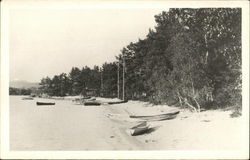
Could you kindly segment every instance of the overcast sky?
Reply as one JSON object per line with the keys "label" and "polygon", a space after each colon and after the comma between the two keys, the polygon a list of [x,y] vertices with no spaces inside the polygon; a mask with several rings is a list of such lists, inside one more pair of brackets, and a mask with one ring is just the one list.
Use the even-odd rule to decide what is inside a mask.
{"label": "overcast sky", "polygon": [[49,76],[51,77],[62,72],[68,73],[73,66],[81,68],[86,65],[92,68],[95,65],[101,66],[105,62],[110,62],[115,61],[115,56],[119,54],[122,48],[132,42],[136,42],[139,38],[144,39],[150,28],[154,28],[156,24],[154,20],[154,15],[158,14],[164,9],[73,9],[15,9],[10,12],[10,80],[26,80],[32,82],[39,82],[42,77]]}

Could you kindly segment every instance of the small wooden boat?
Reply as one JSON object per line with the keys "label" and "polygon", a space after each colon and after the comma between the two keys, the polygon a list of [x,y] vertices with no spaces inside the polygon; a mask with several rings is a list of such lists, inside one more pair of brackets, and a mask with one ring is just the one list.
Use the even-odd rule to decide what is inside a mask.
{"label": "small wooden boat", "polygon": [[85,102],[84,105],[87,106],[100,106],[101,104],[101,103],[93,101],[88,101],[90,102]]}
{"label": "small wooden boat", "polygon": [[96,101],[96,98],[90,98],[92,99],[88,99],[88,101]]}
{"label": "small wooden boat", "polygon": [[125,101],[112,102],[108,102],[108,104],[113,105],[111,104],[116,104],[127,103],[129,101],[127,100],[123,100]]}
{"label": "small wooden boat", "polygon": [[55,103],[47,102],[36,102],[37,105],[55,105]]}
{"label": "small wooden boat", "polygon": [[143,122],[131,128],[130,129],[130,134],[133,136],[140,135],[146,133],[150,130],[149,125],[148,126],[146,121]]}
{"label": "small wooden boat", "polygon": [[26,97],[22,98],[22,100],[33,100],[33,98],[31,97]]}
{"label": "small wooden boat", "polygon": [[176,118],[177,114],[179,114],[179,111],[177,111],[173,112],[164,114],[157,115],[143,116],[135,116],[131,115],[130,118],[139,118],[143,120],[154,121],[159,121],[172,119]]}

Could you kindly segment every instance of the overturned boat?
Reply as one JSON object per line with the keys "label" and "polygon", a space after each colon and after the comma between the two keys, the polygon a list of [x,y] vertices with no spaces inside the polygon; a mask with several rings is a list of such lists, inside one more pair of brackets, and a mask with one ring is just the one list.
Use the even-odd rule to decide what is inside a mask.
{"label": "overturned boat", "polygon": [[108,102],[108,104],[113,105],[111,104],[116,104],[127,103],[128,101],[129,100],[125,100],[121,101],[113,102]]}
{"label": "overturned boat", "polygon": [[146,121],[143,122],[129,129],[130,134],[133,136],[141,135],[142,134],[147,133],[150,129],[150,128]]}
{"label": "overturned boat", "polygon": [[174,111],[176,112],[164,113],[166,114],[153,115],[143,116],[139,116],[131,115],[130,118],[138,118],[143,120],[152,121],[157,121],[168,120],[176,118],[176,117],[179,113],[181,111]]}
{"label": "overturned boat", "polygon": [[47,102],[36,102],[37,105],[55,105],[55,103]]}
{"label": "overturned boat", "polygon": [[93,101],[87,101],[89,102],[84,102],[84,106],[100,106],[101,104],[101,103]]}

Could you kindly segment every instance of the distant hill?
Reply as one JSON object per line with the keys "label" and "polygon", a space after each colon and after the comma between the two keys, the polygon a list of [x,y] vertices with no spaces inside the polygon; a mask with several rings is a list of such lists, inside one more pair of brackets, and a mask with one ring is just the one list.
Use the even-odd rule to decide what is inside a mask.
{"label": "distant hill", "polygon": [[21,80],[17,80],[19,81],[10,81],[10,87],[17,88],[28,88],[35,87],[39,87],[39,83],[30,82]]}

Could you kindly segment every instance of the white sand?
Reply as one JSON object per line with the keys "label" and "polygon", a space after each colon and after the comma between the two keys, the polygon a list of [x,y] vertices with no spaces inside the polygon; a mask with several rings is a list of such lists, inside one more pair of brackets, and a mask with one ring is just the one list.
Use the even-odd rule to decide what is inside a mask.
{"label": "white sand", "polygon": [[[136,124],[140,120],[129,118],[129,115],[145,115],[160,114],[171,111],[178,110],[178,108],[165,106],[153,106],[145,102],[131,101],[127,103],[121,104],[98,106],[92,106],[74,105],[71,101],[65,100],[46,100],[56,102],[56,106],[36,106],[35,101],[46,101],[44,99],[36,99],[32,101],[24,100],[17,96],[11,96],[10,105],[10,149],[13,150],[177,150],[188,149],[192,150],[196,149],[209,150],[222,150],[241,149],[243,141],[241,129],[243,124],[241,122],[242,118],[230,118],[230,111],[208,111],[197,114],[191,113],[185,110],[181,110],[180,114],[175,119],[155,122],[149,122],[150,125],[158,128],[153,132],[138,136],[131,136],[125,132],[130,127]],[[108,99],[98,98],[99,101],[116,101],[119,99]],[[71,96],[69,99],[75,98]]]}

